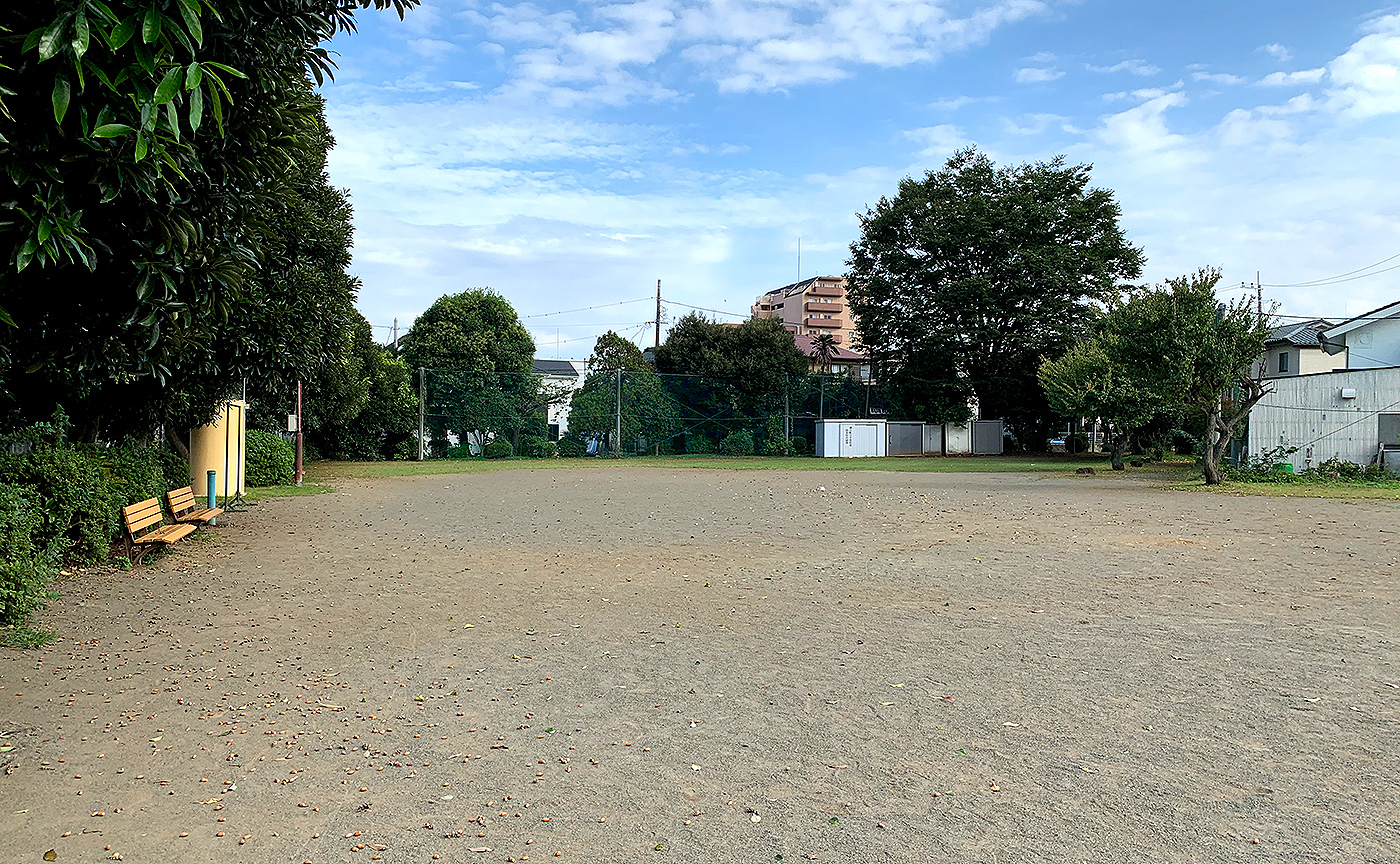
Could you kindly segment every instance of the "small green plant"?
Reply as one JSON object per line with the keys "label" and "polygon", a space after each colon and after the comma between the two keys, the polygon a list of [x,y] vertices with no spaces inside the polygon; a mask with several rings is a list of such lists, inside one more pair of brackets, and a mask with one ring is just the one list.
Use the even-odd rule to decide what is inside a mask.
{"label": "small green plant", "polygon": [[258,429],[251,429],[246,432],[245,442],[246,452],[245,475],[247,484],[251,486],[267,486],[288,485],[294,482],[295,456],[292,445],[278,434]]}
{"label": "small green plant", "polygon": [[685,445],[687,454],[704,455],[715,453],[715,445],[713,440],[702,433],[688,433],[686,436]]}
{"label": "small green plant", "polygon": [[485,446],[485,456],[489,459],[510,457],[512,454],[512,448],[510,442],[503,438],[496,438]]}
{"label": "small green plant", "polygon": [[585,442],[574,436],[567,436],[560,439],[558,443],[558,456],[568,458],[579,458],[585,456],[587,451]]}
{"label": "small green plant", "polygon": [[473,454],[469,445],[464,443],[448,448],[444,454],[445,458],[456,460],[472,458]]}
{"label": "small green plant", "polygon": [[755,448],[753,434],[747,430],[741,430],[730,433],[720,442],[719,451],[722,455],[734,457],[754,456]]}
{"label": "small green plant", "polygon": [[57,633],[33,628],[26,625],[11,625],[0,628],[0,646],[22,649],[32,649],[41,647],[56,638]]}
{"label": "small green plant", "polygon": [[810,453],[808,446],[807,439],[803,436],[794,436],[790,438],[791,452],[794,455],[806,455]]}
{"label": "small green plant", "polygon": [[556,455],[556,449],[553,443],[540,436],[532,435],[526,435],[521,437],[520,448],[521,455],[531,458],[551,458]]}

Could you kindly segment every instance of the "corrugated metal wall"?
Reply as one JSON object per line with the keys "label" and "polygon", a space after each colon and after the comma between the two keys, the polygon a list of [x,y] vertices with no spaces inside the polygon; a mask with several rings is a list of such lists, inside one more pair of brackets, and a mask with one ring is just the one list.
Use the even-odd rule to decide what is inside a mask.
{"label": "corrugated metal wall", "polygon": [[[1300,449],[1278,461],[1289,461],[1300,471],[1331,458],[1339,458],[1365,465],[1374,462],[1378,450],[1380,415],[1400,413],[1400,367],[1329,373],[1272,379],[1267,383],[1272,389],[1250,413],[1248,447],[1250,458],[1257,458],[1267,451],[1282,446]],[[1343,399],[1342,388],[1355,388],[1356,398]]]}

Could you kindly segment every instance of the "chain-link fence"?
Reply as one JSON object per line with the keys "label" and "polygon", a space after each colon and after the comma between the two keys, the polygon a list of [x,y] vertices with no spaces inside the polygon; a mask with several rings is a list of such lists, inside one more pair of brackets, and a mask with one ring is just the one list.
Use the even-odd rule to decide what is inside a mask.
{"label": "chain-link fence", "polygon": [[722,453],[729,455],[793,455],[811,452],[816,420],[883,417],[888,413],[887,397],[879,386],[845,375],[771,376],[770,380],[723,379],[649,372],[601,371],[576,375],[479,373],[420,369],[420,429],[423,456],[528,455],[654,455]]}

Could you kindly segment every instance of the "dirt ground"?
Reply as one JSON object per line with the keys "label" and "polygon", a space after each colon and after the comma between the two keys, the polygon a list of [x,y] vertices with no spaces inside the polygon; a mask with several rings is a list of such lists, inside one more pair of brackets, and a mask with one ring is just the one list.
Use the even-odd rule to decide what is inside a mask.
{"label": "dirt ground", "polygon": [[603,467],[342,482],[334,495],[266,501],[144,569],[78,573],[41,621],[63,637],[40,651],[0,650],[0,832],[6,861],[121,861],[1010,862],[1400,862],[1400,593],[1396,502],[1247,498],[1169,491],[1117,478],[1045,475],[677,470]]}

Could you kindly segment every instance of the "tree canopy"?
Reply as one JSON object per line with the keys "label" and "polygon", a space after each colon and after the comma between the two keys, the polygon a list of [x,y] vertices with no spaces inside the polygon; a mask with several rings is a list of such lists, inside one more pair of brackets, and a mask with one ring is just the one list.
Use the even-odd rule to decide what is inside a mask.
{"label": "tree canopy", "polygon": [[406,11],[418,0],[317,0],[272,4],[247,0],[57,0],[8,4],[0,15],[0,165],[0,305],[14,325],[0,324],[0,423],[47,417],[57,403],[67,408],[83,438],[147,431],[158,422],[184,427],[202,421],[247,378],[260,378],[270,369],[289,378],[305,377],[329,357],[327,332],[347,329],[354,286],[343,273],[349,234],[348,206],[324,179],[324,155],[331,141],[314,88],[333,68],[324,41],[354,27],[354,11],[369,7]]}
{"label": "tree canopy", "polygon": [[1067,165],[1063,158],[999,169],[987,156],[970,148],[954,155],[940,171],[902,180],[894,198],[884,198],[860,216],[862,236],[850,246],[847,298],[857,319],[860,342],[871,356],[877,378],[906,391],[906,408],[934,421],[966,419],[968,396],[974,396],[983,416],[1006,418],[1023,439],[1043,438],[1050,410],[1036,376],[1041,357],[1059,357],[1087,328],[1123,281],[1139,277],[1145,255],[1128,241],[1118,222],[1121,211],[1111,192],[1091,187],[1089,165]]}
{"label": "tree canopy", "polygon": [[736,326],[711,321],[695,312],[680,318],[656,353],[657,370],[663,374],[697,376],[723,383],[737,413],[748,415],[780,403],[790,378],[807,374],[810,360],[797,348],[791,333],[777,319],[751,318]]}
{"label": "tree canopy", "polygon": [[1074,344],[1062,357],[1042,363],[1039,374],[1051,405],[1063,415],[1101,418],[1110,428],[1114,468],[1120,468],[1128,437],[1155,420],[1178,425],[1189,413],[1206,417],[1202,463],[1208,483],[1219,482],[1219,463],[1238,425],[1267,390],[1252,374],[1251,365],[1263,353],[1269,326],[1246,299],[1221,304],[1214,291],[1222,275],[1216,269],[1206,268],[1189,275],[1170,279],[1160,287],[1136,290],[1112,304],[1091,337]]}
{"label": "tree canopy", "polygon": [[491,289],[473,289],[457,294],[443,296],[417,318],[400,343],[401,356],[410,366],[442,370],[494,373],[526,373],[531,371],[535,348],[534,341],[509,302]]}

